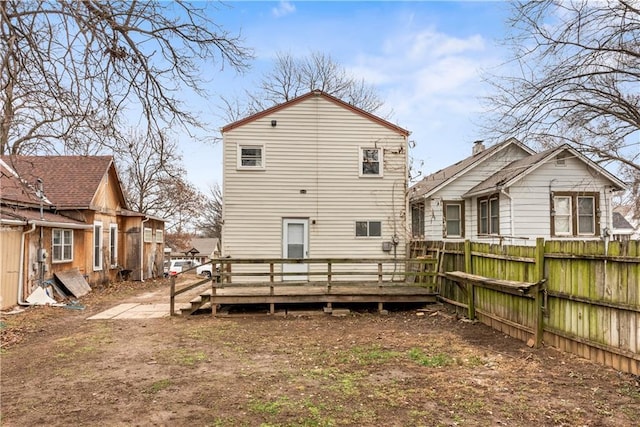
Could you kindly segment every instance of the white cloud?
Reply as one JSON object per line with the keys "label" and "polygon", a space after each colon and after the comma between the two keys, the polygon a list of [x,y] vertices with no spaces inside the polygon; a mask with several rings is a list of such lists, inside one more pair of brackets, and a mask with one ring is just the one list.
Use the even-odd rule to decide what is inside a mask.
{"label": "white cloud", "polygon": [[291,2],[284,0],[279,2],[278,6],[274,8],[272,8],[272,14],[277,18],[285,16],[295,12],[296,8]]}

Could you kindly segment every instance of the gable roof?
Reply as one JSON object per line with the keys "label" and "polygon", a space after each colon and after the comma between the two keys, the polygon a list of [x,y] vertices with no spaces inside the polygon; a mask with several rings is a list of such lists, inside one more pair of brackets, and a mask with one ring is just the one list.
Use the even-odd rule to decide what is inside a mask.
{"label": "gable roof", "polygon": [[[41,199],[36,195],[35,182],[31,183],[25,182],[21,180],[18,174],[7,164],[0,158],[0,187],[1,191],[0,195],[2,200],[21,205],[40,205]],[[41,200],[45,205],[49,206],[50,202],[46,199]]]}
{"label": "gable roof", "polygon": [[229,124],[222,128],[222,133],[224,133],[271,114],[297,104],[314,97],[321,97],[341,107],[351,111],[359,115],[390,129],[405,136],[410,135],[409,131],[379,117],[366,111],[352,105],[322,91],[315,90],[308,93],[249,116]]}
{"label": "gable roof", "polygon": [[[0,159],[13,168],[22,180],[27,183],[35,183],[38,178],[42,179],[44,184],[44,192],[48,200],[59,209],[84,209],[89,208],[101,182],[105,176],[112,171],[117,176],[112,156],[2,156]],[[119,197],[124,208],[126,204],[121,188],[118,188]]]}
{"label": "gable roof", "polygon": [[620,212],[613,211],[612,216],[612,224],[614,231],[623,231],[621,230],[632,232],[636,229],[630,224]]}
{"label": "gable roof", "polygon": [[533,154],[535,152],[515,138],[510,138],[502,142],[491,146],[474,155],[472,155],[452,165],[438,171],[425,177],[420,181],[412,186],[410,192],[410,198],[426,197],[438,190],[475,167],[487,159],[511,145],[515,145],[521,148],[529,154]]}
{"label": "gable roof", "polygon": [[568,151],[572,156],[585,163],[616,185],[618,190],[622,190],[627,187],[623,182],[567,144],[543,151],[511,163],[471,189],[462,197],[471,197],[507,188],[516,182],[554,158],[563,151]]}

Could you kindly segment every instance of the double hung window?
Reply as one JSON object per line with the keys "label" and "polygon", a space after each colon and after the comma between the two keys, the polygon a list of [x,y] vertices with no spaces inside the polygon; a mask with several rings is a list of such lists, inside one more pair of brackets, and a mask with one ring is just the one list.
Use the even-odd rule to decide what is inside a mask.
{"label": "double hung window", "polygon": [[478,235],[496,235],[500,233],[499,208],[499,196],[496,194],[490,196],[478,199]]}
{"label": "double hung window", "polygon": [[67,262],[73,260],[73,230],[69,229],[52,229],[52,262]]}

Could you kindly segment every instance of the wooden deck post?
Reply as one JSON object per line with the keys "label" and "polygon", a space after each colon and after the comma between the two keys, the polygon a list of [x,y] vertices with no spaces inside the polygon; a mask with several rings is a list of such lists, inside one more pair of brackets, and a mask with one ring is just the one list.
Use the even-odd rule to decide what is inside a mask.
{"label": "wooden deck post", "polygon": [[535,296],[535,309],[536,311],[535,320],[534,339],[536,348],[542,344],[544,332],[544,283],[544,257],[545,243],[544,238],[536,238],[535,265],[535,279],[539,284],[534,288]]}
{"label": "wooden deck post", "polygon": [[216,281],[215,276],[216,275],[212,276],[212,290],[211,303],[210,301],[212,313],[212,317],[215,317],[217,313],[217,305],[215,301],[215,297],[217,292],[217,279]]}
{"label": "wooden deck post", "polygon": [[175,313],[175,276],[171,276],[170,281],[170,316],[173,316]]}
{"label": "wooden deck post", "polygon": [[379,262],[378,265],[378,284],[381,288],[383,280],[383,275],[382,273],[383,271],[381,262]]}

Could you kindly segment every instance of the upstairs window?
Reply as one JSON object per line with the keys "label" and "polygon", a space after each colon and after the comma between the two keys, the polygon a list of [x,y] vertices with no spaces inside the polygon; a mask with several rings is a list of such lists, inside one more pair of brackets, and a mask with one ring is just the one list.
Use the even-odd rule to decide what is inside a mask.
{"label": "upstairs window", "polygon": [[264,145],[247,145],[239,144],[237,156],[238,158],[237,169],[262,170],[265,168],[264,149]]}
{"label": "upstairs window", "polygon": [[497,194],[478,199],[478,235],[498,235],[500,231],[499,210],[499,198]]}
{"label": "upstairs window", "polygon": [[68,262],[73,260],[73,230],[69,229],[52,229],[52,262]]}
{"label": "upstairs window", "polygon": [[360,148],[360,176],[371,177],[379,177],[383,175],[383,152],[381,148]]}
{"label": "upstairs window", "polygon": [[356,221],[356,237],[381,237],[382,233],[381,232],[381,221]]}

